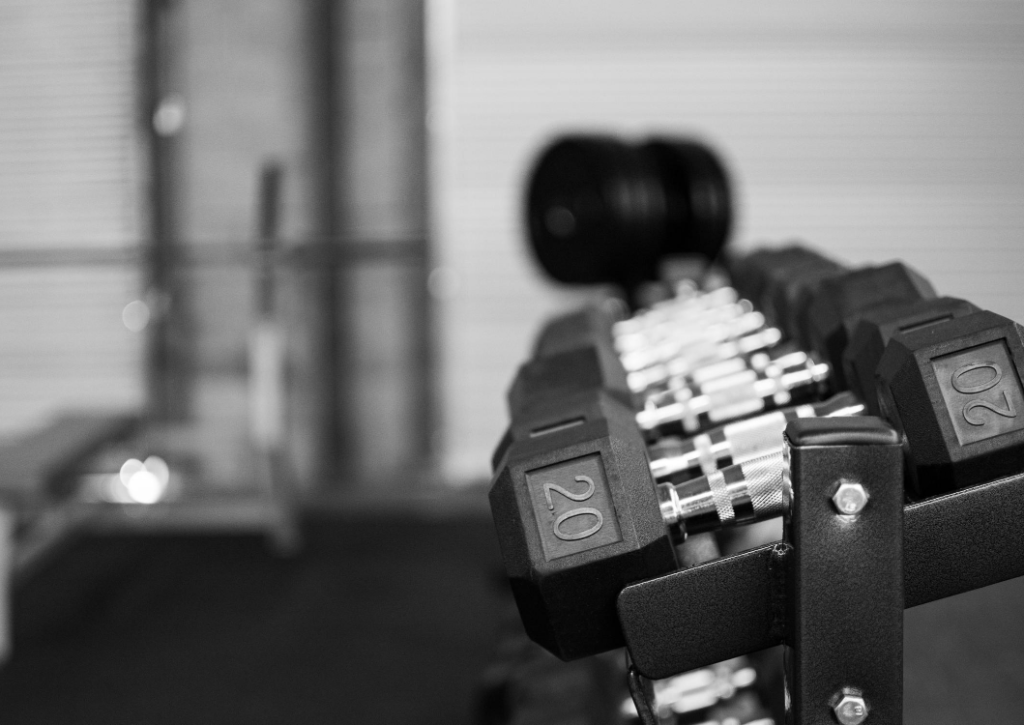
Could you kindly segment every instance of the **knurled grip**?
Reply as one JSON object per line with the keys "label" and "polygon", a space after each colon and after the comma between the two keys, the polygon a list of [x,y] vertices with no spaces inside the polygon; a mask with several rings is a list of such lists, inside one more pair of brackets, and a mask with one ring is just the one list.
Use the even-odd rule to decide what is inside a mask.
{"label": "knurled grip", "polygon": [[770,453],[743,463],[741,467],[747,484],[747,490],[756,520],[762,520],[782,515],[787,512],[790,504],[790,495],[784,480],[784,452],[781,448]]}
{"label": "knurled grip", "polygon": [[730,456],[733,463],[741,463],[763,455],[768,452],[783,446],[783,434],[787,421],[785,414],[781,412],[774,412],[726,425],[723,429],[723,434],[729,445]]}
{"label": "knurled grip", "polygon": [[721,527],[731,526],[735,523],[736,517],[729,488],[721,471],[715,471],[707,476],[707,481]]}

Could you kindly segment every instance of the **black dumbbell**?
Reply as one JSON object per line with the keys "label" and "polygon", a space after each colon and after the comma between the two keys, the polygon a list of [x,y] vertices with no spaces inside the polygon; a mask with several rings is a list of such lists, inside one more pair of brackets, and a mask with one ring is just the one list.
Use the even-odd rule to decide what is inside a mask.
{"label": "black dumbbell", "polygon": [[779,249],[756,252],[734,263],[737,289],[750,298],[772,322],[798,341],[803,348],[817,353],[833,367],[833,391],[847,389],[843,356],[857,322],[871,312],[935,298],[935,291],[929,282],[916,271],[899,262],[848,270],[815,253],[800,247],[786,247]]}
{"label": "black dumbbell", "polygon": [[541,358],[585,347],[600,346],[614,349],[613,338],[613,329],[616,323],[626,318],[626,310],[618,305],[613,297],[600,305],[591,305],[575,311],[557,316],[547,321],[535,341],[533,349],[533,358]]}
{"label": "black dumbbell", "polygon": [[791,245],[773,249],[759,250],[732,262],[733,283],[739,293],[754,303],[765,315],[771,324],[782,329],[792,340],[800,337],[797,327],[799,310],[806,305],[806,296],[814,291],[822,280],[848,271],[836,262],[802,246]]}
{"label": "black dumbbell", "polygon": [[[990,313],[981,314],[972,303],[953,298],[914,298],[918,291],[931,289],[916,274],[896,265],[857,271],[848,289],[867,288],[864,299],[873,300],[885,295],[912,298],[904,303],[872,305],[858,311],[859,299],[847,299],[843,304],[854,313],[832,329],[854,330],[850,344],[840,357],[855,391],[873,414],[885,414],[906,435],[911,466],[908,485],[915,497],[929,496],[993,479],[996,471],[1009,471],[1006,461],[1016,455],[1013,442],[1018,416],[1019,366],[1009,353],[994,358],[999,349],[1014,350],[1018,327],[1009,320]],[[957,373],[937,363],[931,367],[919,361],[928,355],[939,356],[930,346],[942,339],[941,350],[970,366],[954,381],[936,382],[940,376]],[[1001,335],[1003,347],[972,348],[969,340]],[[940,398],[972,406],[945,413],[930,402]],[[902,342],[888,356],[887,366],[880,365],[887,342],[896,335]],[[894,291],[878,291],[878,280],[895,280]],[[884,389],[891,400],[887,409],[879,398]],[[893,396],[902,396],[902,405],[891,404]],[[1007,434],[996,443],[976,444]],[[964,382],[970,374],[981,380]]]}
{"label": "black dumbbell", "polygon": [[[546,324],[536,342],[533,359],[521,366],[507,394],[509,409],[513,417],[519,415],[537,399],[547,404],[553,396],[572,395],[586,388],[603,389],[635,407],[637,403],[615,343],[631,333],[614,333],[617,321],[615,314],[601,307],[592,306],[578,311],[557,317]],[[676,323],[676,329],[687,327],[699,332],[715,310],[704,309],[700,315],[691,315]]]}
{"label": "black dumbbell", "polygon": [[539,264],[556,280],[569,283],[618,283],[630,288],[643,281],[656,279],[659,261],[669,254],[696,253],[714,257],[725,242],[731,218],[729,183],[723,166],[712,151],[699,143],[685,140],[657,139],[639,146],[611,137],[578,135],[559,138],[542,151],[531,172],[527,186],[526,212],[529,241]]}
{"label": "black dumbbell", "polygon": [[693,292],[694,304],[686,307],[679,303],[649,311],[645,322],[643,316],[619,321],[614,312],[595,306],[557,317],[546,324],[535,345],[534,357],[520,368],[507,395],[510,412],[514,418],[535,399],[549,401],[553,396],[574,394],[584,388],[602,388],[631,405],[637,405],[647,385],[637,385],[635,374],[626,374],[628,363],[647,351],[638,347],[662,325],[669,325],[674,335],[673,344],[687,342],[685,356],[673,362],[685,362],[688,373],[718,362],[724,358],[752,353],[779,340],[778,331],[759,329],[756,335],[743,336],[744,331],[763,327],[763,316],[742,313],[749,308],[735,305],[735,294],[729,291],[732,296],[715,293],[699,296]]}
{"label": "black dumbbell", "polygon": [[863,268],[823,279],[814,286],[814,291],[807,295],[805,305],[797,310],[798,326],[802,333],[801,342],[808,348],[819,352],[833,365],[836,389],[845,389],[846,383],[843,373],[843,355],[853,328],[862,317],[873,309],[927,299],[936,298],[935,290],[923,276],[902,263],[894,262],[885,265]]}
{"label": "black dumbbell", "polygon": [[[908,475],[905,481],[911,495],[918,498],[933,496],[1019,473],[1024,451],[1024,390],[1020,378],[1024,367],[1024,327],[990,311],[980,311],[962,300],[947,298],[923,302],[905,309],[900,321],[914,320],[920,323],[905,330],[889,330],[889,342],[878,363],[873,383],[878,386],[865,397],[877,397],[879,410],[903,436]],[[657,478],[671,478],[671,459],[651,464]],[[679,469],[694,456],[694,451],[683,451],[674,468]],[[877,319],[863,324],[879,334]],[[885,327],[896,324],[890,314]]]}
{"label": "black dumbbell", "polygon": [[[649,466],[647,451],[632,419],[632,410],[599,390],[533,419],[530,435],[517,434],[504,454],[490,492],[491,507],[509,579],[525,628],[532,639],[563,659],[576,659],[623,645],[615,607],[616,595],[628,584],[675,570],[673,537],[780,516],[789,502],[783,484],[781,446],[763,455],[680,484],[656,484]],[[708,513],[718,502],[718,522]]]}
{"label": "black dumbbell", "polygon": [[626,584],[673,570],[676,566],[674,548],[662,519],[644,442],[635,423],[634,410],[602,391],[591,391],[571,404],[561,403],[545,413],[536,410],[531,421],[512,421],[517,430],[503,455],[489,495],[491,508],[511,587],[529,637],[563,659],[573,659],[621,646],[622,640],[615,609],[615,596]]}
{"label": "black dumbbell", "polygon": [[608,344],[597,343],[558,353],[534,358],[520,367],[507,394],[508,407],[513,418],[528,415],[530,407],[537,405],[549,406],[553,400],[574,396],[586,390],[604,390],[631,407],[636,407],[637,401],[627,382],[626,374],[617,356]]}
{"label": "black dumbbell", "polygon": [[[833,343],[863,315],[881,307],[879,300],[920,299],[932,289],[918,274],[897,263],[841,273],[840,268],[817,255],[797,248],[786,248],[758,256],[758,262],[745,265],[746,284],[754,289],[759,283],[763,294],[791,300],[803,293],[814,313],[812,332],[807,335],[826,354],[843,361]],[[675,389],[670,404],[661,406],[650,398],[638,417],[641,427],[655,434],[678,433],[692,434],[707,426],[790,404],[795,399],[809,400],[820,399],[827,373],[831,373],[833,390],[844,387],[833,363],[831,370],[809,358],[803,369],[786,372],[784,365],[772,365],[779,375],[753,376],[755,364],[736,377],[719,380],[704,390]],[[628,386],[635,392],[683,372],[681,364],[693,360],[696,338],[705,335],[704,348],[717,353],[730,348],[708,333],[700,333],[691,340],[686,334],[666,341],[653,337],[666,350],[630,349],[625,353]],[[531,364],[544,374],[531,378],[543,382],[544,376],[552,382],[548,385],[518,385],[529,368],[525,368],[509,396],[514,413],[524,388],[539,389],[545,398],[562,386],[599,384],[628,402],[630,396],[624,391],[612,357],[603,351],[596,354],[573,356],[591,363],[590,367]],[[671,324],[673,317],[662,310],[649,312],[646,328],[643,315],[617,324],[626,329],[622,337],[643,337],[644,331]],[[644,367],[673,353],[679,356],[674,360]],[[825,280],[820,271],[831,268],[833,276]],[[835,292],[837,299],[825,298],[825,290]],[[638,377],[645,378],[639,386],[635,382]],[[733,298],[721,300],[727,306]],[[866,396],[873,403],[875,395]]]}
{"label": "black dumbbell", "polygon": [[637,414],[637,424],[651,439],[666,435],[691,435],[724,422],[795,404],[819,400],[827,390],[830,366],[798,350],[771,361],[763,371],[749,368],[738,373],[713,379],[702,385],[672,390],[661,398],[650,399],[644,409]]}
{"label": "black dumbbell", "polygon": [[[714,345],[760,331],[766,326],[763,314],[752,310],[749,303],[742,301],[713,308],[701,313],[668,321],[645,335],[636,333],[620,336],[615,340],[626,372],[638,372],[655,366],[664,365],[681,357],[691,359],[695,357],[691,350],[694,345]],[[642,344],[625,344],[627,339],[642,339]]]}
{"label": "black dumbbell", "polygon": [[655,479],[660,482],[680,482],[762,456],[782,446],[785,427],[791,420],[816,417],[844,417],[864,415],[865,405],[850,392],[842,392],[822,402],[790,407],[727,424],[688,438],[672,436],[660,439],[650,446],[651,468]]}
{"label": "black dumbbell", "polygon": [[907,303],[877,307],[865,313],[855,325],[848,344],[843,354],[844,378],[851,391],[858,395],[866,404],[869,414],[880,415],[875,373],[889,340],[895,334],[916,330],[979,311],[976,306],[962,299],[942,297],[932,299],[915,300]]}
{"label": "black dumbbell", "polygon": [[666,198],[665,215],[665,256],[674,253],[696,254],[711,260],[718,256],[729,235],[732,222],[732,204],[728,176],[718,156],[706,146],[690,139],[668,138],[655,138],[639,145],[639,152],[648,158],[654,168]]}
{"label": "black dumbbell", "polygon": [[[738,265],[746,286],[757,294],[776,301],[776,312],[785,311],[792,319],[780,321],[792,330],[798,326],[795,317],[807,318],[804,337],[831,360],[831,388],[838,391],[846,386],[836,364],[842,365],[842,351],[847,331],[860,317],[892,300],[918,300],[933,293],[929,284],[915,272],[898,263],[848,271],[814,253],[796,246],[753,255],[753,259]],[[616,324],[624,330],[617,341],[627,372],[627,383],[634,392],[648,391],[673,377],[692,372],[693,365],[711,361],[714,353],[725,352],[724,358],[742,353],[711,333],[722,326],[676,332],[669,306]],[[795,374],[738,381],[736,385],[715,385],[706,395],[692,392],[684,402],[677,391],[671,405],[660,407],[649,402],[640,419],[645,430],[656,431],[666,425],[682,425],[682,432],[691,434],[708,425],[789,404],[795,392],[807,400],[820,397],[825,370],[814,362],[813,375]],[[737,327],[738,332],[759,330],[750,336],[761,341],[753,349],[778,341],[763,339],[768,330],[759,331],[763,318],[751,311],[728,323],[738,325],[750,316],[754,326],[747,330]],[[574,375],[580,381],[616,377],[597,373]],[[609,379],[607,388],[620,395],[621,379]],[[805,316],[793,302],[800,297],[809,311]],[[723,310],[733,303],[734,297],[721,300]],[[594,360],[611,360],[605,354],[589,356]],[[736,338],[736,330],[720,337]],[[685,299],[683,306],[702,301]],[[609,365],[594,365],[597,370],[606,370]]]}
{"label": "black dumbbell", "polygon": [[[510,410],[515,418],[535,399],[547,403],[561,395],[572,395],[585,388],[601,388],[634,406],[641,398],[631,396],[629,391],[642,392],[647,399],[642,419],[657,417],[662,423],[643,426],[654,433],[661,424],[679,422],[688,433],[699,427],[692,419],[701,418],[701,426],[786,405],[795,397],[815,398],[825,369],[796,352],[774,358],[757,351],[779,342],[780,332],[763,326],[763,316],[737,304],[734,290],[721,290],[701,295],[690,289],[690,299],[668,303],[628,320],[611,323],[606,315],[595,308],[558,318],[546,327],[537,347],[539,355],[521,368],[508,394]],[[625,385],[609,345],[609,329],[628,369],[641,366],[627,375]],[[680,388],[677,379],[668,388],[648,388],[684,376],[708,390]],[[659,409],[650,399],[667,391],[673,399],[671,408]],[[562,347],[577,348],[550,355],[558,340],[568,340]],[[650,368],[641,367],[675,353],[678,357]],[[789,370],[790,366],[812,369],[814,374],[805,381],[807,371]],[[786,361],[795,355],[802,356],[799,366]],[[659,351],[640,346],[645,344],[671,348]]]}
{"label": "black dumbbell", "polygon": [[[492,509],[525,624],[537,641],[565,659],[621,644],[614,608],[620,584],[656,576],[672,565],[662,556],[647,557],[647,544],[658,540],[654,521],[678,523],[692,517],[691,531],[777,514],[775,503],[755,507],[750,486],[757,485],[757,501],[784,501],[784,493],[776,490],[786,480],[778,452],[686,482],[653,496],[654,481],[638,430],[630,424],[628,407],[603,394],[603,401],[586,409],[560,410],[510,446],[491,491]],[[883,413],[904,434],[914,493],[926,495],[1018,472],[1024,443],[1024,398],[1019,375],[1024,366],[1024,329],[990,312],[978,312],[893,336],[877,369]],[[724,515],[708,508],[723,492],[732,497]],[[607,551],[612,563],[602,562]]]}
{"label": "black dumbbell", "polygon": [[893,335],[876,368],[881,413],[904,435],[906,457],[911,469],[908,484],[915,497],[926,497],[1018,473],[1024,458],[1024,392],[1020,378],[1024,367],[1024,329],[1013,321],[989,311],[979,311]]}
{"label": "black dumbbell", "polygon": [[894,334],[918,330],[979,311],[975,305],[960,299],[941,297],[873,309],[859,321],[843,358],[852,392],[838,394],[828,401],[758,416],[726,425],[686,439],[671,436],[655,444],[651,452],[655,459],[652,468],[658,480],[686,479],[707,471],[708,467],[719,468],[781,444],[781,436],[787,420],[802,416],[881,414],[875,373],[887,342]]}

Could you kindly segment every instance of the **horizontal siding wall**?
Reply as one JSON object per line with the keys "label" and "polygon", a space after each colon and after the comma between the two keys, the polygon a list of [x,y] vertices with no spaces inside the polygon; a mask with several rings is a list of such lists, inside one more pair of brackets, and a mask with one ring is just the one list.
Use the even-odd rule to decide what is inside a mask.
{"label": "horizontal siding wall", "polygon": [[438,308],[445,427],[439,436],[448,476],[465,482],[487,476],[489,455],[505,424],[504,392],[543,319],[589,294],[556,288],[541,277],[527,254],[521,227],[522,181],[533,155],[548,138],[564,129],[586,129],[639,135],[659,131],[693,134],[708,140],[727,157],[737,184],[740,220],[733,244],[740,247],[800,238],[852,264],[901,258],[918,267],[945,294],[957,295],[1024,321],[1020,276],[1024,255],[1024,14],[1021,4],[993,2],[730,3],[526,1],[501,5],[477,0],[437,0],[431,5],[433,174],[437,261],[450,281]]}
{"label": "horizontal siding wall", "polygon": [[[137,3],[132,0],[0,0],[0,250],[87,248],[99,250],[137,245],[142,235],[141,196],[146,192],[141,180],[136,83],[137,53]],[[142,337],[127,331],[120,318],[124,305],[141,295],[139,271],[133,267],[0,268],[0,435],[42,423],[50,415],[65,408],[135,408],[142,403]]]}

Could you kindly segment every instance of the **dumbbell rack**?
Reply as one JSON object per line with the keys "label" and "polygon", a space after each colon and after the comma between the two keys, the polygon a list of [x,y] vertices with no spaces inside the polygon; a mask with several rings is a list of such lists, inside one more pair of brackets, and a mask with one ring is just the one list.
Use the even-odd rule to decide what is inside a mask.
{"label": "dumbbell rack", "polygon": [[[834,723],[832,711],[845,688],[862,694],[869,704],[871,723],[902,723],[902,679],[903,609],[1024,575],[1024,474],[904,506],[902,452],[881,420],[872,429],[850,429],[850,419],[820,419],[808,430],[808,424],[794,423],[787,430],[792,470],[793,508],[783,541],[628,586],[618,595],[619,616],[637,678],[657,679],[779,644],[787,646],[787,688],[793,723]],[[847,519],[832,506],[831,497],[841,478],[862,481],[871,502],[855,519]]]}
{"label": "dumbbell rack", "polygon": [[[642,723],[658,723],[651,681],[777,645],[785,645],[787,721],[794,723],[902,723],[903,609],[1024,575],[1024,473],[907,504],[904,493],[904,440],[883,418],[863,417],[796,420],[787,425],[785,447],[793,496],[781,541],[627,585],[617,595],[617,613],[630,663],[629,683]],[[851,516],[832,502],[838,486],[856,482],[867,492],[868,504]]]}

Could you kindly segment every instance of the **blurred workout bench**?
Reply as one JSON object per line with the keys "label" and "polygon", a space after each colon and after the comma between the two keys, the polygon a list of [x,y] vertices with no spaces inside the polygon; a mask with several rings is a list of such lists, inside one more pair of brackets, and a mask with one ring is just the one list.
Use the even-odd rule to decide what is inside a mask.
{"label": "blurred workout bench", "polygon": [[79,526],[87,509],[69,504],[75,490],[70,479],[81,462],[108,444],[124,439],[134,433],[140,422],[139,416],[124,414],[92,414],[78,413],[62,415],[45,427],[0,443],[0,663],[6,658],[10,646],[9,599],[12,585]]}

